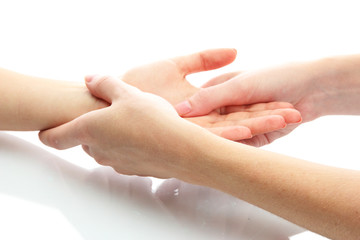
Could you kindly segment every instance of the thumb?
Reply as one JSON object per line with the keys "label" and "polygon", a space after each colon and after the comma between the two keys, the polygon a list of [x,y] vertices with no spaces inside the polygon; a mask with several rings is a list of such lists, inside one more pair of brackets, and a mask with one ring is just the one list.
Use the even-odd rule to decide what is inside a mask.
{"label": "thumb", "polygon": [[127,87],[125,83],[124,83],[119,79],[115,77],[109,76],[93,75],[95,76],[89,76],[85,77],[85,79],[86,85],[91,94],[110,103],[117,98],[120,97]]}
{"label": "thumb", "polygon": [[196,93],[187,100],[182,102],[175,106],[175,108],[180,116],[185,117],[190,117],[204,115],[209,113],[214,110],[224,106],[239,104],[235,101],[238,94],[231,85],[227,82],[222,84],[217,85],[206,88],[202,88]]}
{"label": "thumb", "polygon": [[84,133],[83,129],[83,125],[81,121],[80,122],[81,117],[67,123],[51,129],[45,130],[39,132],[39,138],[42,143],[50,147],[57,148],[55,149],[61,150],[73,147],[78,145],[83,144],[82,139],[85,139],[80,135]]}
{"label": "thumb", "polygon": [[235,60],[237,53],[236,49],[224,48],[218,49],[211,49],[196,53],[184,56],[177,57],[172,59],[184,75],[186,75],[198,72],[216,69],[227,65],[231,63]]}

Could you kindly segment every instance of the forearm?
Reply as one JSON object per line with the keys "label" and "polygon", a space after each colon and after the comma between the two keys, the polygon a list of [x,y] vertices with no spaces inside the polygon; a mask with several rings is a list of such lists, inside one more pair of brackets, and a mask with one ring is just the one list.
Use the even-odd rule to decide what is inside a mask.
{"label": "forearm", "polygon": [[197,184],[209,186],[228,193],[271,212],[308,229],[334,239],[357,239],[360,234],[360,196],[359,192],[360,186],[360,172],[324,166],[261,150],[213,137],[208,136],[206,140],[196,141],[201,143],[201,152],[192,162],[193,174],[197,177],[190,180]]}
{"label": "forearm", "polygon": [[360,55],[353,55],[351,56],[342,56],[324,59],[317,61],[314,64],[319,68],[318,75],[314,84],[314,103],[315,107],[320,114],[321,115],[360,115],[360,108],[359,104],[360,100]]}
{"label": "forearm", "polygon": [[0,69],[0,130],[40,130],[54,127],[69,121],[89,111],[105,106],[103,102],[91,96],[86,87],[81,84],[40,78],[23,75],[8,70]]}

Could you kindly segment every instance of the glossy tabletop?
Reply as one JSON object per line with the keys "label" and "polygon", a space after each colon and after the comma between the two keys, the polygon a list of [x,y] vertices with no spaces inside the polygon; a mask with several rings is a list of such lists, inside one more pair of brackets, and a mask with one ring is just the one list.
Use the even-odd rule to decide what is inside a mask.
{"label": "glossy tabletop", "polygon": [[0,133],[0,213],[0,220],[1,226],[0,239],[51,239],[231,239],[284,240],[305,230],[269,213],[245,202],[223,193],[209,188],[188,184],[175,179],[164,180],[157,188],[152,187],[153,179],[141,177],[119,175],[109,167],[100,167],[93,169],[82,168],[56,156],[41,148],[9,134]]}

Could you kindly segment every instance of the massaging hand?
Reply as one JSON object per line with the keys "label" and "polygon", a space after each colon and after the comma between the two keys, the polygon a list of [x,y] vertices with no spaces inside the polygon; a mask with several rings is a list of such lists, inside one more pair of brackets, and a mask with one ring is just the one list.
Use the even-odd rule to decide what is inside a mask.
{"label": "massaging hand", "polygon": [[[193,54],[161,61],[136,68],[129,71],[121,77],[123,81],[132,85],[145,92],[153,93],[164,98],[174,105],[188,98],[200,90],[192,85],[186,80],[186,76],[193,73],[215,69],[226,65],[232,62],[236,56],[236,51],[232,49],[214,49]],[[297,122],[301,120],[300,114],[295,110],[291,104],[280,102],[273,102],[269,103],[265,103],[242,106],[230,112],[208,111],[201,117],[193,117],[186,119],[206,128],[216,134],[232,140],[240,140],[252,137],[252,136],[269,132],[284,128],[287,124]]]}
{"label": "massaging hand", "polygon": [[[316,118],[322,106],[317,100],[324,94],[316,82],[317,75],[315,65],[305,64],[291,64],[261,71],[241,72],[228,73],[217,77],[208,82],[196,93],[187,100],[176,106],[177,111],[181,116],[188,117],[203,115],[220,108],[222,112],[226,114],[243,109],[243,107],[232,106],[235,105],[244,105],[276,101],[282,101],[291,103],[300,112],[304,122],[312,120]],[[300,124],[290,124],[286,128],[276,131],[258,135],[251,139],[241,141],[245,143],[256,146],[261,146],[269,143],[282,136],[286,135]]]}
{"label": "massaging hand", "polygon": [[[199,132],[212,135],[202,128],[179,117],[172,105],[162,98],[153,94],[146,93],[115,78],[97,76],[99,77],[88,77],[86,83],[88,88],[93,95],[108,102],[112,106],[90,112],[58,127],[40,132],[39,137],[44,144],[59,149],[65,149],[81,144],[86,152],[100,164],[112,166],[115,170],[122,174],[149,175],[162,178],[175,177],[184,177],[184,170],[178,160],[183,156],[185,160],[188,153],[194,154],[193,143]],[[191,169],[189,163],[186,168]]]}

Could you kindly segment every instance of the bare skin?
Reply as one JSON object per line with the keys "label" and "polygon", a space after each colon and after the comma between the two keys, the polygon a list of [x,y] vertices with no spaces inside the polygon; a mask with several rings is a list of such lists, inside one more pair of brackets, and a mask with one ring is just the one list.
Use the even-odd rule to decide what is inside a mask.
{"label": "bare skin", "polygon": [[[360,115],[360,108],[357,107],[360,100],[359,87],[360,72],[359,68],[360,56],[358,55],[329,58],[309,62],[293,63],[257,71],[228,73],[214,78],[204,85],[202,89],[192,96],[186,101],[176,106],[179,114],[186,117],[195,116],[206,114],[214,109],[222,108],[224,113],[230,113],[241,109],[231,105],[245,105],[257,103],[276,101],[284,101],[293,104],[296,109],[300,111],[304,123],[325,115],[348,114]],[[269,143],[280,137],[285,135],[292,131],[298,124],[292,124],[281,130],[257,136],[244,142],[251,145],[257,146],[261,146]],[[191,110],[185,106],[191,106]]]}
{"label": "bare skin", "polygon": [[[44,144],[59,149],[64,149],[81,144],[86,152],[102,165],[112,166],[117,172],[124,174],[167,178],[174,177],[190,183],[212,187],[236,196],[308,229],[333,239],[345,239],[356,240],[360,234],[360,175],[359,171],[346,170],[317,164],[258,149],[221,138],[179,117],[171,105],[160,97],[141,91],[114,78],[97,76],[88,78],[87,86],[93,95],[112,103],[110,107],[91,112],[59,127],[41,132],[40,138]],[[138,131],[146,126],[145,131]]]}
{"label": "bare skin", "polygon": [[[188,82],[186,78],[188,75],[202,71],[212,70],[226,65],[232,62],[236,57],[236,51],[233,49],[212,49],[196,53],[156,62],[135,68],[120,77],[123,81],[137,87],[142,91],[156,94],[164,98],[174,105],[202,90],[195,87]],[[185,118],[188,120],[201,126],[206,128],[216,134],[231,140],[241,140],[271,132],[299,123],[302,119],[298,111],[294,109],[293,105],[285,102],[271,102],[267,103],[257,103],[246,106],[242,106],[230,112],[211,111],[205,115],[194,118]]]}
{"label": "bare skin", "polygon": [[[93,97],[83,84],[41,78],[24,75],[0,68],[0,100],[4,103],[0,107],[0,130],[43,130],[63,124],[87,112],[108,106],[104,101]],[[132,69],[123,75],[123,80],[145,91],[157,94],[165,98],[173,104],[178,103],[200,90],[194,87],[186,81],[186,75],[197,72],[221,67],[232,62],[237,56],[233,49],[216,49],[161,61]],[[289,123],[301,121],[301,117],[298,111],[289,103],[279,103],[250,105],[248,109],[225,114],[221,114],[215,111],[200,117],[192,117],[186,119],[201,126],[218,135],[231,140],[241,140],[250,138],[255,135],[284,128]]]}

